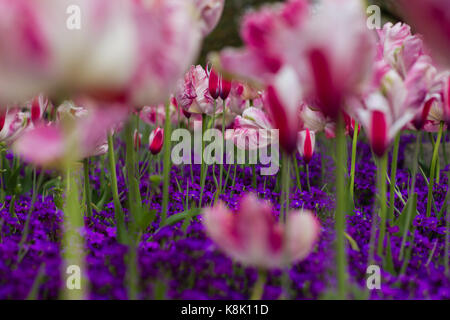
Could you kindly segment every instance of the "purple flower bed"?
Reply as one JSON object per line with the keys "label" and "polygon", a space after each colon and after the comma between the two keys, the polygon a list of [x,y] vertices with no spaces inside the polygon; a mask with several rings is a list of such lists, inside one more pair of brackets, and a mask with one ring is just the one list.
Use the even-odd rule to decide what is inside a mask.
{"label": "purple flower bed", "polygon": [[[355,243],[346,242],[350,295],[356,299],[450,299],[450,280],[445,274],[444,258],[446,229],[445,225],[446,209],[440,217],[433,209],[431,217],[425,216],[427,189],[423,176],[417,174],[418,213],[413,222],[413,242],[409,236],[404,249],[411,257],[403,270],[399,255],[402,239],[398,226],[388,226],[387,231],[392,259],[389,267],[381,269],[382,283],[380,290],[368,290],[366,286],[367,268],[369,262],[375,193],[376,170],[369,145],[359,142],[355,186],[355,210],[347,212],[347,233]],[[224,255],[206,235],[200,216],[194,218],[183,232],[183,221],[159,229],[159,215],[161,211],[161,194],[155,194],[151,197],[143,197],[144,204],[157,212],[157,218],[142,236],[138,250],[139,272],[138,297],[144,299],[166,298],[175,299],[248,299],[258,275],[256,269],[244,267]],[[56,191],[52,189],[45,195],[39,194],[30,217],[28,237],[22,238],[31,201],[30,195],[24,195],[14,201],[15,208],[11,210],[11,197],[7,196],[0,212],[0,299],[23,299],[30,297],[45,299],[58,299],[62,287],[61,229],[63,212],[55,206]],[[312,299],[333,297],[332,289],[336,286],[335,261],[334,201],[332,159],[317,152],[310,163],[310,176],[311,190],[301,192],[291,183],[289,207],[311,209],[321,221],[320,238],[307,258],[285,270],[274,270],[269,273],[264,289],[263,299],[279,299],[283,291],[283,283],[289,282],[288,296],[293,299]],[[86,227],[79,231],[85,238],[85,242],[86,262],[90,290],[89,299],[127,299],[125,254],[127,247],[117,242],[113,200],[109,198],[101,211],[94,210],[94,217],[84,219]],[[251,168],[238,168],[234,188],[230,182],[220,198],[231,208],[236,208],[239,198],[246,192],[256,192],[260,198],[269,200],[275,205],[273,215],[278,216],[280,191],[276,187],[276,177],[257,176],[257,187],[253,189]],[[193,167],[195,182],[191,181],[190,166],[173,167],[171,171],[169,216],[183,213],[188,198],[189,206],[195,206],[199,200],[200,186],[200,166]],[[436,208],[440,210],[447,192],[448,183],[446,173],[450,168],[442,168],[440,182],[434,189]],[[204,206],[214,200],[215,186],[211,166],[205,184]],[[397,176],[397,184],[403,197],[407,199],[408,171],[406,167],[400,167]],[[91,177],[94,190],[100,190],[102,163],[97,161]],[[117,162],[119,194],[127,188],[121,170],[124,165],[123,158]],[[141,195],[148,195],[149,177],[145,172],[140,181]],[[372,264],[384,264],[375,252]],[[396,206],[401,212],[403,204],[397,195]],[[402,147],[411,142],[411,137],[402,138]],[[126,209],[126,191],[120,200]],[[302,186],[306,185],[305,173],[301,172]],[[406,156],[401,148],[399,160]],[[304,163],[298,158],[300,167]],[[220,172],[216,166],[216,176]]]}

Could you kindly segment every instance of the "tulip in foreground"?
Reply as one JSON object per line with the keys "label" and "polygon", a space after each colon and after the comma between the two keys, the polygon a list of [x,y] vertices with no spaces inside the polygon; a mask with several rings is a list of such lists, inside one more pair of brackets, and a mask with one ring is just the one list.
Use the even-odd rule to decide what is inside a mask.
{"label": "tulip in foreground", "polygon": [[[203,36],[213,28],[220,18],[223,4],[188,0],[140,1],[117,0],[113,1],[95,0],[61,0],[19,1],[0,0],[0,42],[9,44],[0,51],[0,99],[6,103],[29,99],[41,92],[57,96],[62,92],[66,94],[86,93],[103,100],[126,101],[133,105],[157,104],[165,101],[188,66],[196,59]],[[82,14],[78,24],[69,25],[71,17],[65,14],[67,8],[77,6]]]}
{"label": "tulip in foreground", "polygon": [[433,51],[433,55],[439,59],[440,61],[448,66],[450,65],[450,58],[448,53],[450,49],[450,2],[443,0],[399,0],[398,3],[400,11],[415,28],[419,32],[423,35],[425,40]]}
{"label": "tulip in foreground", "polygon": [[317,220],[312,213],[304,211],[291,212],[288,218],[287,223],[283,225],[274,219],[271,205],[260,201],[253,194],[248,194],[241,199],[238,212],[234,213],[225,207],[224,203],[220,203],[211,208],[204,209],[204,223],[208,234],[215,243],[227,254],[244,265],[253,266],[266,269],[279,268],[303,260],[311,252],[319,234],[320,226]]}
{"label": "tulip in foreground", "polygon": [[51,167],[61,167],[69,160],[73,161],[103,154],[107,152],[107,133],[115,127],[128,116],[127,110],[119,107],[110,106],[109,109],[99,108],[83,112],[77,111],[77,106],[70,107],[71,103],[65,102],[62,108],[64,111],[59,113],[60,121],[53,123],[42,123],[35,127],[27,129],[15,142],[12,149],[26,161],[34,165],[48,168]]}
{"label": "tulip in foreground", "polygon": [[311,14],[307,0],[290,0],[280,4],[265,6],[258,11],[247,14],[244,18],[241,30],[242,39],[245,45],[243,49],[224,49],[218,58],[219,65],[228,72],[260,83],[265,86],[271,86],[279,74],[288,67],[295,71],[301,84],[291,94],[295,93],[317,105],[329,117],[336,119],[348,96],[359,95],[363,90],[365,82],[369,79],[374,55],[374,39],[366,26],[366,19],[360,1],[348,0],[324,0],[316,14]]}

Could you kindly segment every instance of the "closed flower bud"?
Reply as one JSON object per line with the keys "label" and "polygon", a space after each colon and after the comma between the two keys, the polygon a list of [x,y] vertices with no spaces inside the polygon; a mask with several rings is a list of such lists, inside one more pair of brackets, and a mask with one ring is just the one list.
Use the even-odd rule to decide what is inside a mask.
{"label": "closed flower bud", "polygon": [[150,134],[149,141],[149,149],[152,154],[155,155],[161,152],[164,142],[164,130],[158,127]]}

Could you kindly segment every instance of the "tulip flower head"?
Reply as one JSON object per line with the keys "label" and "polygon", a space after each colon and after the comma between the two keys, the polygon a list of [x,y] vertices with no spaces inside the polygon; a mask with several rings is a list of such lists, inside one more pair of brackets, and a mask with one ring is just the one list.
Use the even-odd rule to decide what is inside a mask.
{"label": "tulip flower head", "polygon": [[237,82],[233,82],[232,84],[230,93],[228,98],[226,101],[226,106],[232,114],[236,115],[240,115],[244,112],[243,111],[250,107],[250,102],[245,95],[245,91],[246,89],[244,85],[244,84]]}
{"label": "tulip flower head", "polygon": [[300,83],[290,94],[300,95],[303,99],[315,104],[326,116],[336,119],[347,97],[361,94],[366,83],[370,78],[375,50],[374,37],[367,27],[365,14],[360,1],[348,0],[324,0],[315,14],[311,14],[307,0],[290,0],[281,5],[265,6],[261,10],[247,14],[244,19],[241,30],[245,48],[240,50],[226,49],[220,54],[218,64],[228,72],[244,78],[259,82],[264,86],[274,85],[279,74],[288,68],[294,71]]}
{"label": "tulip flower head", "polygon": [[450,66],[450,58],[448,54],[450,50],[450,4],[448,1],[438,0],[399,0],[398,3],[400,9],[399,12],[402,13],[411,25],[413,25],[418,32],[423,35],[427,45],[432,49],[433,57],[440,59],[438,60],[447,66]]}
{"label": "tulip flower head", "polygon": [[285,68],[277,78],[273,85],[269,85],[267,89],[265,104],[269,112],[272,123],[274,128],[279,130],[280,146],[288,153],[293,153],[297,146],[297,133],[301,127],[301,123],[298,114],[301,103],[301,96],[299,95],[298,86],[300,86],[297,76],[293,70],[289,68]]}
{"label": "tulip flower head", "polygon": [[32,100],[30,104],[31,114],[31,121],[35,124],[42,119],[42,118],[48,107],[49,103],[49,101],[47,97],[46,97],[42,94],[39,95]]}
{"label": "tulip flower head", "polygon": [[266,147],[277,142],[271,131],[273,128],[269,119],[263,110],[254,107],[250,107],[245,110],[241,116],[237,116],[234,121],[234,130],[227,130],[225,134],[225,139],[232,139],[235,145],[242,150],[252,150]]}
{"label": "tulip flower head", "polygon": [[214,100],[218,100],[219,95],[222,100],[226,100],[228,97],[232,88],[232,82],[220,75],[212,67],[208,70],[206,70],[209,78],[209,92],[211,96]]}
{"label": "tulip flower head", "polygon": [[0,141],[6,142],[8,144],[12,144],[17,139],[29,128],[30,120],[30,116],[29,112],[22,112],[18,107],[11,107],[13,108],[0,109]]}
{"label": "tulip flower head", "polygon": [[313,153],[314,155],[315,139],[315,133],[309,130],[310,129],[306,129],[304,130],[299,132],[298,135],[298,150],[300,154],[303,158],[306,163],[308,164],[312,159]]}
{"label": "tulip flower head", "polygon": [[[436,69],[433,65],[429,56],[423,54],[421,49],[407,43],[422,44],[409,36],[392,36],[396,41],[390,40],[388,35],[392,33],[392,26],[388,25],[381,34],[379,47],[396,47],[386,51],[395,53],[380,55],[377,58],[372,91],[366,96],[363,106],[350,108],[361,123],[366,129],[374,153],[380,157],[385,154],[390,144],[398,133],[412,121],[423,112],[423,107],[429,100],[428,95],[435,82],[436,76]],[[409,34],[409,28],[404,28],[407,35]],[[396,45],[389,44],[398,41]]]}
{"label": "tulip flower head", "polygon": [[394,25],[391,23],[386,23],[381,30],[378,31],[379,40],[378,45],[378,50],[384,61],[393,68],[404,78],[405,78],[412,66],[416,63],[420,56],[425,55],[422,39],[418,36],[411,33],[411,29],[409,25],[402,23],[398,23]]}
{"label": "tulip flower head", "polygon": [[159,127],[152,131],[149,137],[149,149],[152,154],[155,155],[161,152],[164,142],[164,129],[160,129]]}
{"label": "tulip flower head", "polygon": [[[57,96],[62,92],[66,94],[86,94],[102,100],[126,102],[133,106],[160,103],[165,101],[173,91],[178,80],[197,57],[203,36],[214,27],[221,15],[223,4],[219,1],[184,0],[140,1],[117,0],[113,1],[95,0],[74,0],[18,1],[0,0],[0,42],[9,44],[0,51],[0,99],[6,103],[27,100],[41,92]],[[66,9],[76,5],[81,11],[80,24],[67,25]]]}
{"label": "tulip flower head", "polygon": [[142,134],[140,133],[136,130],[134,132],[134,140],[133,138],[135,150],[139,150],[141,148]]}
{"label": "tulip flower head", "polygon": [[204,36],[208,35],[216,26],[219,21],[223,11],[224,7],[225,0],[194,0],[197,8],[201,16],[200,20],[201,24],[201,29]]}
{"label": "tulip flower head", "polygon": [[216,100],[220,95],[220,78],[219,76],[214,69],[210,68],[212,69],[209,71],[209,75],[208,88],[210,94],[213,99]]}
{"label": "tulip flower head", "polygon": [[0,133],[3,130],[5,123],[8,110],[7,108],[4,109],[0,108]]}
{"label": "tulip flower head", "polygon": [[[175,96],[179,106],[190,113],[198,113],[211,115],[214,111],[214,99],[210,92],[211,92],[210,77],[205,69],[201,65],[192,66],[182,81],[180,79]],[[218,84],[217,87],[217,91],[213,93],[218,97],[220,94],[220,89]]]}
{"label": "tulip flower head", "polygon": [[221,80],[220,92],[220,96],[222,100],[226,100],[228,97],[230,93],[232,85],[232,82],[222,77]]}
{"label": "tulip flower head", "polygon": [[222,251],[239,262],[247,266],[253,266],[267,269],[280,268],[302,260],[311,252],[319,234],[320,227],[318,222],[312,213],[305,211],[290,212],[286,225],[276,221],[272,213],[272,207],[267,203],[263,203],[250,193],[240,200],[238,212],[234,213],[225,207],[223,203],[216,204],[213,208],[204,209],[204,223],[207,233]]}
{"label": "tulip flower head", "polygon": [[[102,108],[98,108],[90,110],[81,111],[71,103],[65,102],[58,115],[60,121],[53,123],[41,123],[24,131],[13,144],[13,150],[18,154],[26,161],[35,165],[43,167],[62,167],[68,161],[74,161],[89,157],[103,154],[107,152],[107,133],[112,130],[122,121],[128,116],[127,110],[117,106],[111,106],[107,109]],[[73,106],[73,113],[71,106]]]}
{"label": "tulip flower head", "polygon": [[299,114],[301,121],[303,125],[302,129],[307,128],[311,131],[315,133],[321,132],[325,132],[326,138],[335,138],[335,132],[336,122],[329,117],[325,116],[320,110],[314,110],[306,104],[303,104],[300,109],[300,113]]}

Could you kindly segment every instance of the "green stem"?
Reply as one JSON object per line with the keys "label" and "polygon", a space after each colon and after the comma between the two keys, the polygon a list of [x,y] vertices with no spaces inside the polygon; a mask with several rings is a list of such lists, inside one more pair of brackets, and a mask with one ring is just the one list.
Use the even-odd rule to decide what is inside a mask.
{"label": "green stem", "polygon": [[350,194],[353,201],[354,203],[354,189],[355,175],[356,159],[357,143],[358,139],[359,127],[358,123],[355,120],[355,126],[352,143],[351,167],[350,180]]}
{"label": "green stem", "polygon": [[66,177],[66,201],[64,209],[64,217],[65,231],[63,235],[63,245],[65,249],[63,256],[64,258],[63,279],[67,277],[66,271],[69,266],[75,266],[80,269],[82,278],[81,284],[79,289],[76,288],[71,290],[64,285],[64,289],[62,293],[62,298],[66,300],[82,300],[85,296],[85,290],[86,284],[83,275],[85,271],[84,266],[84,242],[79,233],[79,229],[84,225],[79,203],[79,194],[76,179],[76,172],[68,165]]}
{"label": "green stem", "polygon": [[[411,174],[412,181],[408,191],[408,197],[411,197],[415,195],[415,188],[417,171],[418,165],[418,161],[414,161]],[[420,130],[416,138],[416,142],[414,155],[414,159],[418,159],[418,157],[422,143],[422,133]],[[403,231],[401,246],[399,254],[399,260],[403,260],[404,248],[408,231],[405,227],[404,233]],[[410,220],[412,215],[412,211],[416,207],[411,203],[407,210],[406,223],[408,227],[410,224]]]}
{"label": "green stem", "polygon": [[310,184],[309,169],[309,165],[307,164],[305,164],[306,173],[307,183],[308,191],[312,190],[311,189]]}
{"label": "green stem", "polygon": [[6,162],[5,155],[5,151],[3,143],[1,143],[0,146],[0,201],[3,205],[5,199],[4,182],[3,168]]}
{"label": "green stem", "polygon": [[223,171],[223,167],[225,148],[225,122],[226,114],[225,101],[223,101],[222,118],[222,126],[221,130],[222,136],[222,151],[220,167],[219,187],[219,190],[217,194],[216,192],[216,201],[222,192],[223,186],[222,187]]}
{"label": "green stem", "polygon": [[207,116],[206,114],[202,114],[202,129],[201,158],[201,176],[200,174],[201,180],[201,187],[200,196],[199,207],[201,208],[202,206],[203,196],[206,179],[206,174],[207,168],[204,163],[204,159],[203,155],[204,149],[204,134],[206,130],[207,124]]}
{"label": "green stem", "polygon": [[84,171],[84,183],[86,199],[86,203],[87,215],[88,217],[92,217],[92,199],[90,183],[90,176],[89,178],[90,169],[89,158],[85,158],[83,161]]}
{"label": "green stem", "polygon": [[284,223],[286,223],[287,219],[287,195],[289,187],[288,183],[289,183],[288,175],[289,165],[288,167],[289,160],[288,156],[284,153],[282,155],[282,166],[281,170],[282,170],[281,192],[281,196],[280,217],[282,217]]}
{"label": "green stem", "polygon": [[232,189],[231,196],[233,196],[234,192],[235,180],[236,182],[237,166],[239,165],[235,164],[234,165],[234,171],[232,183]]}
{"label": "green stem", "polygon": [[139,273],[137,261],[137,247],[136,243],[140,240],[142,228],[144,230],[143,218],[142,201],[140,193],[139,184],[136,174],[136,156],[134,142],[134,127],[133,119],[130,119],[125,126],[124,132],[126,143],[126,155],[125,162],[127,174],[128,186],[128,206],[131,218],[130,223],[128,243],[128,251],[125,258],[127,267],[126,274],[126,281],[129,299],[134,300],[138,298],[138,291]]}
{"label": "green stem", "polygon": [[444,163],[448,164],[449,163],[448,160],[446,144],[446,138],[448,130],[445,132],[444,133],[443,137],[442,142],[443,140],[442,144],[444,160]]}
{"label": "green stem", "polygon": [[443,127],[444,123],[442,122],[441,121],[440,127],[435,145],[434,144],[434,149],[431,164],[430,173],[430,177],[428,187],[427,208],[426,214],[428,218],[431,214],[431,209],[433,193],[434,183],[435,185],[436,166],[436,162],[439,161],[438,156],[439,147],[441,140],[443,132]]}
{"label": "green stem", "polygon": [[295,173],[296,175],[297,187],[301,193],[302,191],[301,181],[300,177],[298,163],[295,153],[294,153],[292,157],[292,160],[294,164]]}
{"label": "green stem", "polygon": [[396,137],[394,143],[394,147],[392,157],[391,165],[390,184],[389,210],[388,219],[394,219],[395,199],[395,193],[396,179],[398,160],[399,147],[400,139],[400,132]]}
{"label": "green stem", "polygon": [[256,172],[256,165],[254,164],[252,164],[252,185],[253,189],[256,189],[257,185],[257,181],[256,177],[257,179]]}
{"label": "green stem", "polygon": [[383,253],[383,247],[386,229],[387,202],[387,198],[386,194],[387,190],[386,180],[387,166],[387,154],[386,152],[380,160],[379,158],[378,171],[378,191],[379,195],[380,217],[380,226],[378,244],[378,250],[377,252],[380,257]]}
{"label": "green stem", "polygon": [[[190,167],[191,181],[191,185],[193,185],[194,181],[193,169],[192,158],[192,154],[190,154],[189,156],[190,158],[189,157],[190,162],[189,160]],[[190,126],[190,118],[188,118],[187,123],[187,127],[189,130]]]}
{"label": "green stem", "polygon": [[[449,277],[450,275],[449,260],[450,242],[449,244],[450,238],[450,231],[449,233],[450,227],[450,196],[447,195],[447,200],[448,198],[447,204],[446,225],[446,230],[447,230],[445,238],[445,255],[444,259],[445,263],[445,272],[447,277]],[[447,175],[448,181],[448,185],[447,192],[450,193],[450,174],[448,171]]]}
{"label": "green stem", "polygon": [[134,137],[134,130],[133,121],[130,119],[125,126],[124,132],[125,136],[126,146],[126,152],[125,163],[127,175],[129,194],[128,193],[129,212],[130,212],[132,228],[134,228],[140,221],[140,216],[139,205],[141,204],[140,200],[140,196],[139,183],[137,182],[136,175]]}
{"label": "green stem", "polygon": [[228,170],[227,168],[226,175],[227,175],[224,182],[222,190],[225,190],[226,189],[228,185],[228,181],[230,178],[230,173],[232,165],[230,165],[232,164],[228,165]]}
{"label": "green stem", "polygon": [[126,239],[125,220],[123,209],[119,198],[118,189],[117,177],[114,147],[113,136],[110,132],[108,135],[108,151],[109,169],[111,177],[111,190],[112,192],[115,211],[115,217],[117,225],[117,241],[123,244],[126,243]]}
{"label": "green stem", "polygon": [[266,282],[267,276],[267,272],[264,270],[259,270],[258,273],[258,278],[253,288],[250,300],[261,300],[262,297],[264,292],[264,286]]}
{"label": "green stem", "polygon": [[337,139],[336,162],[336,198],[337,200],[335,222],[336,233],[337,261],[338,298],[342,300],[347,298],[347,267],[345,247],[346,212],[346,202],[345,179],[347,158],[347,154],[345,136],[343,120],[341,115],[338,121],[337,128]]}
{"label": "green stem", "polygon": [[27,216],[23,230],[21,240],[19,243],[19,253],[18,262],[20,262],[23,258],[25,254],[23,248],[24,245],[27,240],[29,232],[29,226],[31,218],[32,213],[34,209],[34,206],[36,201],[36,197],[39,191],[43,178],[43,171],[41,171],[37,180],[36,182],[36,168],[33,168],[33,183],[32,192],[33,192],[30,206],[28,211]]}
{"label": "green stem", "polygon": [[[171,117],[167,116],[165,120],[164,137],[164,147],[163,183],[163,211],[161,217],[161,226],[165,225],[168,213],[169,195],[169,188],[171,164],[170,154],[171,152],[171,140],[170,142],[171,134],[171,127],[170,118]],[[170,114],[169,103],[166,103],[166,115]]]}

